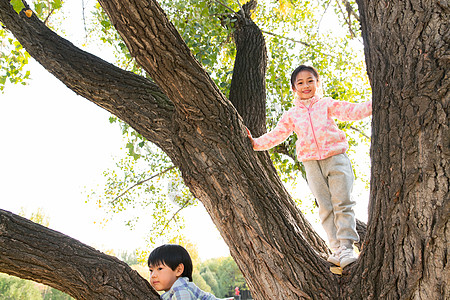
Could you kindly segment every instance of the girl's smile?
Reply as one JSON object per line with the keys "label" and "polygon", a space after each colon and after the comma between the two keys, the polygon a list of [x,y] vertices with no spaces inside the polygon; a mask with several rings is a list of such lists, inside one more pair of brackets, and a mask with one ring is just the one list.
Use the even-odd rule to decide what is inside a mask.
{"label": "girl's smile", "polygon": [[315,95],[318,85],[318,80],[314,75],[314,74],[306,70],[305,70],[303,71],[302,71],[297,74],[294,86],[292,88],[293,92],[302,100],[304,100],[309,99]]}

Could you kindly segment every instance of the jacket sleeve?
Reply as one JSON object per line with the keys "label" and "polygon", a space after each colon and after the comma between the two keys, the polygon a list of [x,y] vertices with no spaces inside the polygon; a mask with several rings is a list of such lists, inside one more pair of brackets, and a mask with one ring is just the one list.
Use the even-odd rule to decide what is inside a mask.
{"label": "jacket sleeve", "polygon": [[259,151],[267,150],[279,144],[292,134],[293,130],[293,123],[289,114],[289,112],[285,112],[281,119],[273,130],[257,138],[252,139],[254,142],[253,149]]}
{"label": "jacket sleeve", "polygon": [[191,300],[192,298],[190,293],[185,289],[179,289],[174,292],[171,298],[171,300]]}
{"label": "jacket sleeve", "polygon": [[372,101],[369,101],[361,103],[354,103],[343,101],[332,100],[328,108],[328,112],[330,116],[338,119],[342,121],[353,121],[362,119],[367,117],[372,114]]}

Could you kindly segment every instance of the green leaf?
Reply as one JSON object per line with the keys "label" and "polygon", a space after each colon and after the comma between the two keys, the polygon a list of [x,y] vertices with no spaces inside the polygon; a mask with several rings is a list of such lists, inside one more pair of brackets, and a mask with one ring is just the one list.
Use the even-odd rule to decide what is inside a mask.
{"label": "green leaf", "polygon": [[22,1],[20,0],[10,0],[11,4],[16,12],[19,13],[24,7],[25,9],[25,7]]}
{"label": "green leaf", "polygon": [[57,0],[53,1],[53,7],[54,9],[58,9],[62,7],[62,1],[60,0]]}

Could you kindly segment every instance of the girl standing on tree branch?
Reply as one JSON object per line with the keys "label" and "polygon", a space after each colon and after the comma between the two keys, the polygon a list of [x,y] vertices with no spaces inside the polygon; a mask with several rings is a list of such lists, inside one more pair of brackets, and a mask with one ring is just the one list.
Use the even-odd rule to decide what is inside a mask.
{"label": "girl standing on tree branch", "polygon": [[327,235],[332,252],[327,261],[343,268],[358,259],[353,249],[353,244],[359,241],[353,207],[355,203],[351,198],[354,177],[352,167],[349,159],[345,152],[348,148],[348,143],[344,132],[338,128],[333,118],[345,121],[359,120],[372,115],[372,102],[356,103],[335,100],[328,97],[323,97],[320,79],[316,68],[300,64],[293,72],[291,76],[291,85],[295,96],[294,105],[290,110],[284,113],[281,119],[273,130],[258,138],[253,138],[249,130],[247,129],[248,134],[254,149],[258,151],[267,150],[281,143],[294,132],[297,134],[296,151],[297,157],[304,165],[308,184],[319,205],[319,215],[324,229]]}

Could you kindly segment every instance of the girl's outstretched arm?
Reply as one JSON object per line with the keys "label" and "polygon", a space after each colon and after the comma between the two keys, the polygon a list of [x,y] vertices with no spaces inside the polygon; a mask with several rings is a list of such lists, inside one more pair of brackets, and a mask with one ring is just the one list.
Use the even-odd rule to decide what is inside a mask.
{"label": "girl's outstretched arm", "polygon": [[293,122],[289,112],[285,112],[280,120],[277,124],[275,128],[269,132],[257,138],[253,138],[250,133],[249,139],[251,139],[254,150],[259,151],[269,150],[271,148],[279,144],[288,138],[292,134],[294,129]]}
{"label": "girl's outstretched arm", "polygon": [[344,101],[332,100],[332,104],[329,107],[329,111],[331,116],[336,118],[342,121],[353,121],[362,119],[371,115],[372,113],[372,101],[369,101],[361,103],[352,103]]}

